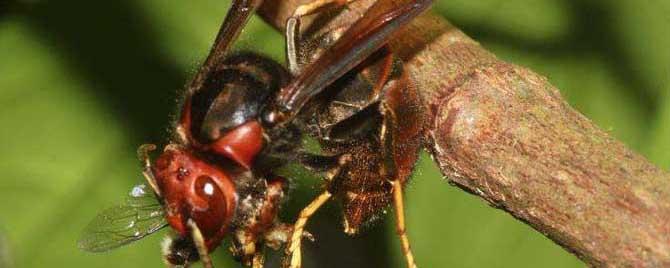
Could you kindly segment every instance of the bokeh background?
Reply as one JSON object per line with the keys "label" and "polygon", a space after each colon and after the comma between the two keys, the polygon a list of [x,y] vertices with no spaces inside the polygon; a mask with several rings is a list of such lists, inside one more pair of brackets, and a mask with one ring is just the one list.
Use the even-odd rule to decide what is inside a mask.
{"label": "bokeh background", "polygon": [[[207,0],[187,1],[133,0],[103,1],[65,0],[24,0],[20,1],[0,1],[0,267],[161,267],[159,243],[166,230],[133,244],[105,254],[84,253],[75,248],[78,234],[90,219],[103,208],[119,203],[131,187],[142,180],[135,150],[141,143],[164,143],[178,93],[206,54],[228,5],[226,1]],[[663,0],[534,0],[437,0],[434,9],[505,60],[526,66],[546,76],[556,85],[571,104],[612,134],[662,167],[670,168],[670,2]],[[423,267],[584,267],[583,263],[534,230],[446,182],[425,153],[406,195],[409,232],[418,262]],[[305,242],[306,267],[403,267],[390,215],[359,237],[350,239],[342,233],[337,205],[329,205],[309,226],[318,239],[316,243]],[[261,51],[283,62],[283,38],[256,18],[246,30],[236,48]],[[296,182],[283,217],[289,219],[317,193],[318,179],[302,178]],[[214,254],[219,267],[236,267],[224,246]]]}

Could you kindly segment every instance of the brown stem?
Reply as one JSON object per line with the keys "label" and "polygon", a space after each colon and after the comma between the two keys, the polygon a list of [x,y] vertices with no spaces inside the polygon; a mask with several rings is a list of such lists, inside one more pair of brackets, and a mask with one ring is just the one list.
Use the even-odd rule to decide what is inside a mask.
{"label": "brown stem", "polygon": [[[395,37],[391,43],[394,50],[405,62],[425,101],[428,120],[426,145],[444,175],[461,188],[476,195],[525,222],[592,266],[603,267],[670,267],[670,175],[623,145],[567,104],[557,89],[543,77],[527,69],[501,61],[442,18],[431,14],[424,14]],[[260,12],[268,22],[280,29],[299,0],[267,0]],[[353,22],[373,0],[360,0],[337,15],[333,21],[318,21],[317,31]]]}

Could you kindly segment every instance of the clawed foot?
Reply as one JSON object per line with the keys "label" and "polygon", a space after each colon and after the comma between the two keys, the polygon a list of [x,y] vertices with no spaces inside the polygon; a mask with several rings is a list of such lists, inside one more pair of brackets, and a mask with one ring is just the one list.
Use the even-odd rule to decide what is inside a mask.
{"label": "clawed foot", "polygon": [[312,242],[316,242],[314,236],[310,233],[306,231],[302,231],[301,239],[288,243],[286,250],[286,256],[285,261],[283,266],[290,268],[297,268],[301,267],[301,245],[302,239],[306,239]]}

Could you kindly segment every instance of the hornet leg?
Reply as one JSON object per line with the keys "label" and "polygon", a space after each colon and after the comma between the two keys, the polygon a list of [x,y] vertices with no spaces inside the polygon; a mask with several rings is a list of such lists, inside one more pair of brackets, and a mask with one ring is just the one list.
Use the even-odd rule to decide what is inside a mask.
{"label": "hornet leg", "polygon": [[393,196],[394,202],[396,222],[396,230],[400,240],[401,244],[401,248],[406,260],[408,268],[417,268],[414,258],[410,245],[408,237],[406,233],[404,210],[403,192],[401,184],[399,181],[392,181],[393,187]]}
{"label": "hornet leg", "polygon": [[204,268],[213,268],[213,265],[211,259],[208,254],[208,250],[205,244],[204,239],[200,230],[197,226],[194,221],[188,219],[187,223],[191,229],[192,238],[198,252],[200,256],[200,259]]}
{"label": "hornet leg", "polygon": [[301,250],[300,248],[304,229],[310,217],[327,201],[331,198],[332,194],[327,191],[325,191],[315,199],[306,207],[300,212],[298,219],[294,225],[292,235],[286,250],[288,261],[287,266],[290,268],[301,268]]}
{"label": "hornet leg", "polygon": [[358,0],[318,0],[298,6],[292,15],[287,20],[285,29],[286,45],[286,51],[289,70],[294,76],[300,72],[300,65],[298,58],[301,54],[299,43],[300,21],[302,17],[318,13],[330,8],[334,8],[343,6]]}

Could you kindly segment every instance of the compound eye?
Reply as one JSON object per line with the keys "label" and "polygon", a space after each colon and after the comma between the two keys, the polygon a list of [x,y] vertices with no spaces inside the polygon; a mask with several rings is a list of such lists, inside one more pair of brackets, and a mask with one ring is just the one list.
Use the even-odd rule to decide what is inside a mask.
{"label": "compound eye", "polygon": [[205,237],[218,233],[222,227],[225,227],[229,221],[232,213],[229,209],[229,200],[217,183],[211,176],[202,175],[197,177],[194,183],[194,192],[198,199],[199,204],[194,206],[191,216],[201,230]]}
{"label": "compound eye", "polygon": [[195,191],[197,195],[201,198],[205,200],[209,203],[213,201],[214,202],[218,202],[219,200],[225,202],[223,199],[223,193],[215,182],[212,178],[208,176],[203,175],[196,178],[195,185]]}

